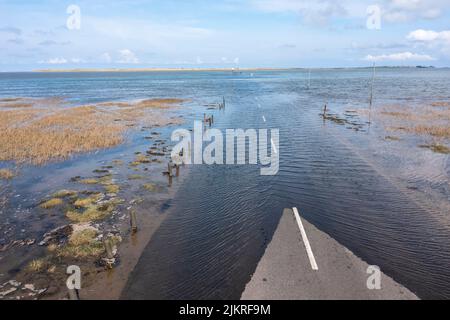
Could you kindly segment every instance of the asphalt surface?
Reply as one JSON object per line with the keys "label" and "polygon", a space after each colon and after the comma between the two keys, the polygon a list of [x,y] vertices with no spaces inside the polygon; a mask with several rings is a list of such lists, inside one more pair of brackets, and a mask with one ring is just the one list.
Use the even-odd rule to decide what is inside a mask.
{"label": "asphalt surface", "polygon": [[[342,299],[371,300],[405,300],[418,299],[416,295],[380,271],[378,284],[375,278],[374,269],[367,270],[370,266],[336,241],[310,224],[304,219],[300,218],[301,224],[297,220],[292,209],[285,209],[273,237],[257,267],[241,298],[251,300],[257,299],[290,300],[307,300],[311,299],[328,300]],[[300,224],[305,231],[306,239],[302,236]],[[306,248],[309,241],[310,253],[309,255]]]}

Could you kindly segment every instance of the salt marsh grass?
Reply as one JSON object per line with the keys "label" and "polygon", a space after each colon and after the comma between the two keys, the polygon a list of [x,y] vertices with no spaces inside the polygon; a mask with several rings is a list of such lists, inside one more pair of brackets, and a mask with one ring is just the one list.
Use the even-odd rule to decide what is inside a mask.
{"label": "salt marsh grass", "polygon": [[0,102],[0,114],[0,129],[2,133],[0,137],[0,161],[29,162],[36,165],[41,165],[49,161],[67,159],[74,154],[108,148],[121,144],[124,140],[124,133],[136,122],[144,122],[149,125],[164,125],[174,121],[169,119],[163,110],[183,101],[178,99],[163,99],[145,100],[132,103],[118,102],[111,102],[94,105],[71,107],[66,106],[59,100],[37,100],[25,99],[26,103],[19,100],[14,101],[16,108],[10,109],[11,102]]}

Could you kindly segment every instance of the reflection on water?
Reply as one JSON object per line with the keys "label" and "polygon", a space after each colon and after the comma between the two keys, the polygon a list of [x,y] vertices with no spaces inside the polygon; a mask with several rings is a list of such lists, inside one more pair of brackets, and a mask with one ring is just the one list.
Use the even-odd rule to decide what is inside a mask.
{"label": "reflection on water", "polygon": [[[257,166],[193,166],[188,178],[173,201],[167,218],[150,241],[123,294],[124,298],[239,298],[272,235],[283,208],[296,206],[308,220],[346,246],[370,264],[379,265],[382,270],[423,298],[450,298],[450,225],[445,203],[423,201],[410,184],[421,179],[438,180],[437,185],[448,184],[448,157],[432,156],[433,162],[426,161],[425,150],[417,148],[399,148],[394,157],[377,139],[377,127],[365,132],[355,132],[323,121],[318,115],[326,102],[334,109],[366,108],[371,69],[355,70],[321,70],[312,73],[311,89],[306,88],[307,72],[261,72],[238,75],[227,73],[176,73],[17,75],[15,80],[0,78],[7,86],[1,86],[0,96],[67,96],[73,103],[153,97],[171,97],[192,98],[195,105],[216,100],[225,94],[228,108],[214,121],[217,128],[280,128],[280,172],[274,177],[260,176]],[[450,70],[383,69],[378,71],[375,92],[376,105],[399,103],[421,104],[450,99]],[[397,171],[406,166],[417,169],[413,173]],[[412,164],[411,159],[425,159]],[[47,91],[42,89],[42,83],[46,84]]]}

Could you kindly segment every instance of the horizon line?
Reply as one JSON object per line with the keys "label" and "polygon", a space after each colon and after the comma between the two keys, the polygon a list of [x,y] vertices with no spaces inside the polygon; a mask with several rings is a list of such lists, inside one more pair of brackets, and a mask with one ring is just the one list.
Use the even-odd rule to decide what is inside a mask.
{"label": "horizon line", "polygon": [[[151,68],[82,68],[60,69],[40,69],[16,71],[0,71],[0,73],[55,73],[61,73],[68,72],[66,73],[87,72],[177,72],[181,71],[192,72],[199,72],[206,71],[215,72],[228,71],[232,72],[253,71],[278,71],[301,70],[315,70],[338,69],[362,69],[373,68],[373,66],[354,66],[352,67],[274,67],[234,68],[214,68],[210,67],[200,68],[194,68],[190,67],[184,68],[180,67],[168,68],[157,68],[159,67]],[[429,66],[419,65],[411,65],[403,66],[399,65],[395,66],[384,65],[380,65],[376,68],[415,68],[438,69],[444,69],[450,67],[438,67],[430,65]]]}

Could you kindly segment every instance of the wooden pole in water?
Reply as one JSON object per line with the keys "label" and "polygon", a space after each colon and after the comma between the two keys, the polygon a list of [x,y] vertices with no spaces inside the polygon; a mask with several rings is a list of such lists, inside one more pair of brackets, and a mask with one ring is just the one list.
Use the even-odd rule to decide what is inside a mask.
{"label": "wooden pole in water", "polygon": [[131,229],[133,233],[136,233],[138,231],[137,222],[136,212],[133,209],[130,213],[130,219]]}
{"label": "wooden pole in water", "polygon": [[168,173],[169,177],[172,177],[172,165],[170,161],[168,164]]}
{"label": "wooden pole in water", "polygon": [[177,163],[175,166],[176,166],[176,176],[179,177],[180,171],[180,167]]}
{"label": "wooden pole in water", "polygon": [[311,88],[310,87],[311,81],[311,69],[309,69],[308,76],[308,84],[307,89]]}
{"label": "wooden pole in water", "polygon": [[323,118],[327,117],[326,116],[327,108],[327,104],[325,104],[324,107],[323,114]]}
{"label": "wooden pole in water", "polygon": [[373,91],[374,87],[375,73],[375,63],[373,63],[373,69],[372,78],[371,87],[369,103],[369,125],[371,122],[371,113],[373,102]]}
{"label": "wooden pole in water", "polygon": [[188,151],[187,155],[190,160],[191,158],[191,143],[189,140],[188,145]]}
{"label": "wooden pole in water", "polygon": [[104,242],[104,244],[108,260],[109,259],[113,259],[114,257],[113,251],[112,244],[110,239],[105,239]]}

